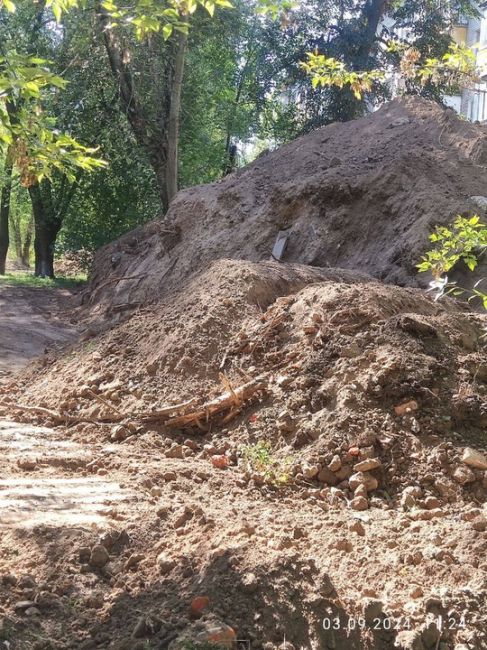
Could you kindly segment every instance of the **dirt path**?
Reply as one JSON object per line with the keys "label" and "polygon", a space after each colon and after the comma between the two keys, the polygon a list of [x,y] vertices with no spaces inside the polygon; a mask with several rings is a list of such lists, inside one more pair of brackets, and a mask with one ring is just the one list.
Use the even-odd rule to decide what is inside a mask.
{"label": "dirt path", "polygon": [[69,290],[60,288],[51,288],[47,289],[30,287],[11,286],[2,284],[0,288],[0,378],[16,371],[22,367],[32,358],[43,353],[46,347],[62,344],[74,338],[76,334],[76,328],[69,320],[68,301],[72,294]]}

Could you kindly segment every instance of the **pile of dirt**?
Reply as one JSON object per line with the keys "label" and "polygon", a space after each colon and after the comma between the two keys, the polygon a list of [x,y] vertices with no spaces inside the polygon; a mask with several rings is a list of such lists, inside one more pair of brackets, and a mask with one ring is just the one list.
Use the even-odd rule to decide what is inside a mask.
{"label": "pile of dirt", "polygon": [[454,112],[416,96],[395,100],[369,116],[352,122],[335,124],[319,129],[259,158],[252,164],[218,182],[180,192],[174,201],[166,218],[139,228],[99,251],[96,256],[88,301],[103,310],[125,310],[157,300],[171,289],[178,288],[193,272],[203,270],[215,259],[226,258],[258,261],[269,260],[279,231],[284,231],[290,236],[283,260],[321,267],[338,267],[365,272],[388,283],[411,286],[428,281],[417,275],[415,265],[428,246],[428,235],[436,224],[448,224],[457,214],[485,210],[470,198],[485,195],[485,165],[487,161],[487,132],[486,127],[460,120]]}
{"label": "pile of dirt", "polygon": [[[433,469],[451,477],[451,486],[464,486],[464,493],[483,500],[487,494],[482,474],[469,471],[454,479],[456,453],[436,450],[437,460],[414,453],[415,444],[435,448],[451,439],[450,446],[485,444],[487,417],[487,368],[482,337],[487,317],[466,312],[454,301],[435,302],[420,290],[383,285],[358,274],[268,262],[256,263],[220,260],[154,308],[144,310],[98,337],[77,343],[62,353],[46,353],[15,378],[24,404],[50,409],[63,421],[77,425],[82,436],[100,435],[100,425],[106,424],[106,436],[117,422],[115,439],[134,430],[152,428],[159,431],[204,432],[225,438],[235,454],[239,445],[266,439],[277,453],[299,450],[294,473],[301,473],[302,449],[306,450],[306,479],[313,472],[307,466],[320,467],[334,449],[367,448],[370,454],[388,457],[382,488],[392,495],[414,477],[420,484],[425,476],[439,491],[440,477],[431,478]],[[342,484],[347,490],[354,459],[347,457],[336,474],[323,471],[322,482],[332,485]],[[247,385],[242,401],[237,397],[206,413],[205,403]],[[7,394],[1,399],[5,408],[19,397]],[[391,458],[391,448],[399,448],[400,456]]]}
{"label": "pile of dirt", "polygon": [[[482,194],[484,130],[417,98],[393,102],[379,113],[348,125],[332,125],[274,152],[237,175],[177,197],[166,222],[154,222],[100,252],[86,303],[88,317],[124,314],[123,320],[105,318],[106,327],[89,326],[81,339],[61,351],[49,350],[0,388],[0,417],[56,427],[46,439],[64,442],[71,456],[64,461],[36,441],[39,430],[17,430],[15,422],[2,426],[20,445],[19,452],[5,444],[0,494],[13,510],[44,486],[92,485],[100,510],[91,527],[46,525],[26,532],[16,511],[0,538],[0,641],[8,641],[11,650],[91,650],[199,649],[215,641],[258,650],[481,650],[487,646],[487,317],[450,298],[437,302],[421,289],[391,283],[415,284],[414,263],[432,225],[465,209],[469,196]],[[288,228],[291,234],[284,264],[268,259],[277,231]],[[53,519],[52,511],[63,499],[58,487],[41,509]],[[119,484],[100,504],[103,483]],[[66,510],[71,517],[80,508],[75,500]],[[28,445],[44,450],[36,458]],[[317,268],[339,264],[347,269]]]}
{"label": "pile of dirt", "polygon": [[[337,648],[434,648],[441,638],[444,649],[466,640],[475,649],[486,646],[486,537],[487,457],[484,450],[487,421],[487,368],[482,338],[487,317],[466,312],[453,300],[436,303],[421,290],[384,285],[359,274],[288,265],[220,260],[154,308],[142,310],[115,328],[58,354],[50,353],[29,366],[2,395],[1,412],[69,426],[71,440],[109,446],[86,470],[120,477],[122,486],[135,471],[138,486],[155,504],[129,517],[134,549],[148,562],[143,569],[143,592],[157,591],[156,602],[178,616],[168,627],[175,633],[194,634],[195,626],[184,612],[196,588],[211,596],[215,609],[258,648],[283,634],[294,643]],[[130,570],[128,582],[110,572],[105,588],[108,598],[119,604],[120,590],[135,589]],[[128,614],[112,605],[105,626],[115,638],[110,648],[131,648],[137,645],[119,645],[120,617]],[[255,577],[245,600],[228,582],[228,575],[241,570]],[[310,603],[300,626],[285,628],[292,598]],[[250,547],[222,551],[215,535],[250,538]],[[161,549],[170,556],[167,566],[179,568],[160,584],[155,569]],[[256,588],[270,614],[248,623]],[[345,626],[335,637],[320,625],[328,610]],[[167,626],[147,626],[143,635],[156,641],[168,634]],[[276,583],[259,592],[255,573],[273,575]],[[400,621],[394,631],[371,627],[371,620]],[[273,601],[280,579],[287,594],[284,607]],[[181,603],[172,594],[181,580],[189,591]],[[161,519],[170,521],[164,544],[159,544]],[[364,549],[352,554],[363,528],[367,531]],[[356,627],[370,607],[366,629],[348,629],[345,622]],[[450,629],[437,622],[452,611]],[[145,610],[156,616],[156,609],[141,595]],[[17,408],[19,402],[52,412]],[[234,502],[254,504],[231,512]],[[89,535],[78,543],[94,545],[97,540]],[[192,572],[183,566],[182,557],[191,558]],[[182,545],[177,561],[172,557],[174,545]],[[281,515],[264,523],[266,511]],[[387,598],[379,598],[387,575]],[[399,545],[395,538],[404,527],[406,535]],[[269,548],[277,556],[268,564]],[[331,591],[323,595],[323,579]],[[319,533],[326,526],[326,544]],[[367,557],[373,547],[374,563]],[[468,587],[469,601],[461,594]],[[273,616],[279,624],[272,632]],[[469,622],[463,623],[462,606]]]}

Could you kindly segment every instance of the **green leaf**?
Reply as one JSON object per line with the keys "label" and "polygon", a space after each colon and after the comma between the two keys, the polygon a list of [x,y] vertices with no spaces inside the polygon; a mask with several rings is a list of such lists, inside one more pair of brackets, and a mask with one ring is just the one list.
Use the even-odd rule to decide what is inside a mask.
{"label": "green leaf", "polygon": [[11,13],[14,13],[16,10],[16,6],[14,2],[11,1],[13,0],[3,0],[3,4],[6,9]]}
{"label": "green leaf", "polygon": [[164,40],[168,40],[172,34],[173,32],[173,25],[170,23],[166,23],[163,27],[162,32]]}
{"label": "green leaf", "polygon": [[57,22],[57,23],[61,23],[60,22],[62,14],[62,10],[58,3],[54,3],[56,4],[53,4],[52,9],[54,15]]}

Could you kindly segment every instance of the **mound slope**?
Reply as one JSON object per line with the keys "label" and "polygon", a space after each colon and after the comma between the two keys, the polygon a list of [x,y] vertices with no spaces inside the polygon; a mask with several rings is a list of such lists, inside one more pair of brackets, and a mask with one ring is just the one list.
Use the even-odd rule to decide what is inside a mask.
{"label": "mound slope", "polygon": [[89,301],[108,308],[123,309],[157,300],[171,289],[176,288],[193,272],[204,269],[215,259],[228,258],[258,261],[270,259],[278,231],[286,231],[290,238],[282,261],[325,267],[338,267],[362,271],[386,282],[417,287],[419,280],[414,266],[428,245],[427,237],[436,223],[448,223],[457,214],[479,209],[468,198],[485,194],[485,165],[487,161],[487,132],[485,127],[460,120],[455,114],[421,98],[410,97],[394,100],[372,115],[346,124],[336,123],[318,130],[259,158],[252,164],[219,182],[179,192],[164,220],[157,220],[130,233],[97,253],[92,278]]}

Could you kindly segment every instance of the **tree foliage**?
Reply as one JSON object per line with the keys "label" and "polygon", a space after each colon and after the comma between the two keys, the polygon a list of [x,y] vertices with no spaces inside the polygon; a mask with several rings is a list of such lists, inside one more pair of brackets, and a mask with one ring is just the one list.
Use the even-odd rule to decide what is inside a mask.
{"label": "tree foliage", "polygon": [[417,267],[420,272],[431,272],[434,278],[430,288],[436,291],[437,299],[446,293],[457,295],[462,295],[466,293],[469,301],[480,300],[483,306],[487,311],[487,293],[480,288],[487,280],[483,278],[477,282],[473,289],[468,290],[460,288],[448,281],[447,273],[455,267],[459,262],[463,262],[470,271],[474,271],[478,264],[479,259],[487,250],[487,225],[482,223],[478,215],[467,218],[459,216],[450,227],[438,226],[430,236],[430,241],[435,244],[434,248],[427,252]]}
{"label": "tree foliage", "polygon": [[[98,247],[140,223],[162,214],[176,188],[217,180],[265,148],[272,148],[322,124],[358,116],[390,95],[389,72],[402,68],[405,91],[440,99],[446,90],[473,80],[472,60],[465,49],[453,47],[449,29],[457,12],[474,13],[473,5],[467,1],[409,0],[391,4],[380,0],[308,0],[304,2],[277,0],[145,0],[131,4],[110,0],[88,3],[81,0],[4,0],[0,16],[0,149],[6,188],[10,163],[17,167],[11,172],[12,203],[17,220],[17,206],[29,207],[25,196],[37,196],[37,206],[54,208],[46,222],[54,222],[58,250]],[[22,220],[20,232],[27,234],[30,212]],[[18,183],[33,188],[26,193]],[[167,193],[168,177],[173,189]],[[179,64],[180,81],[175,71]]]}

